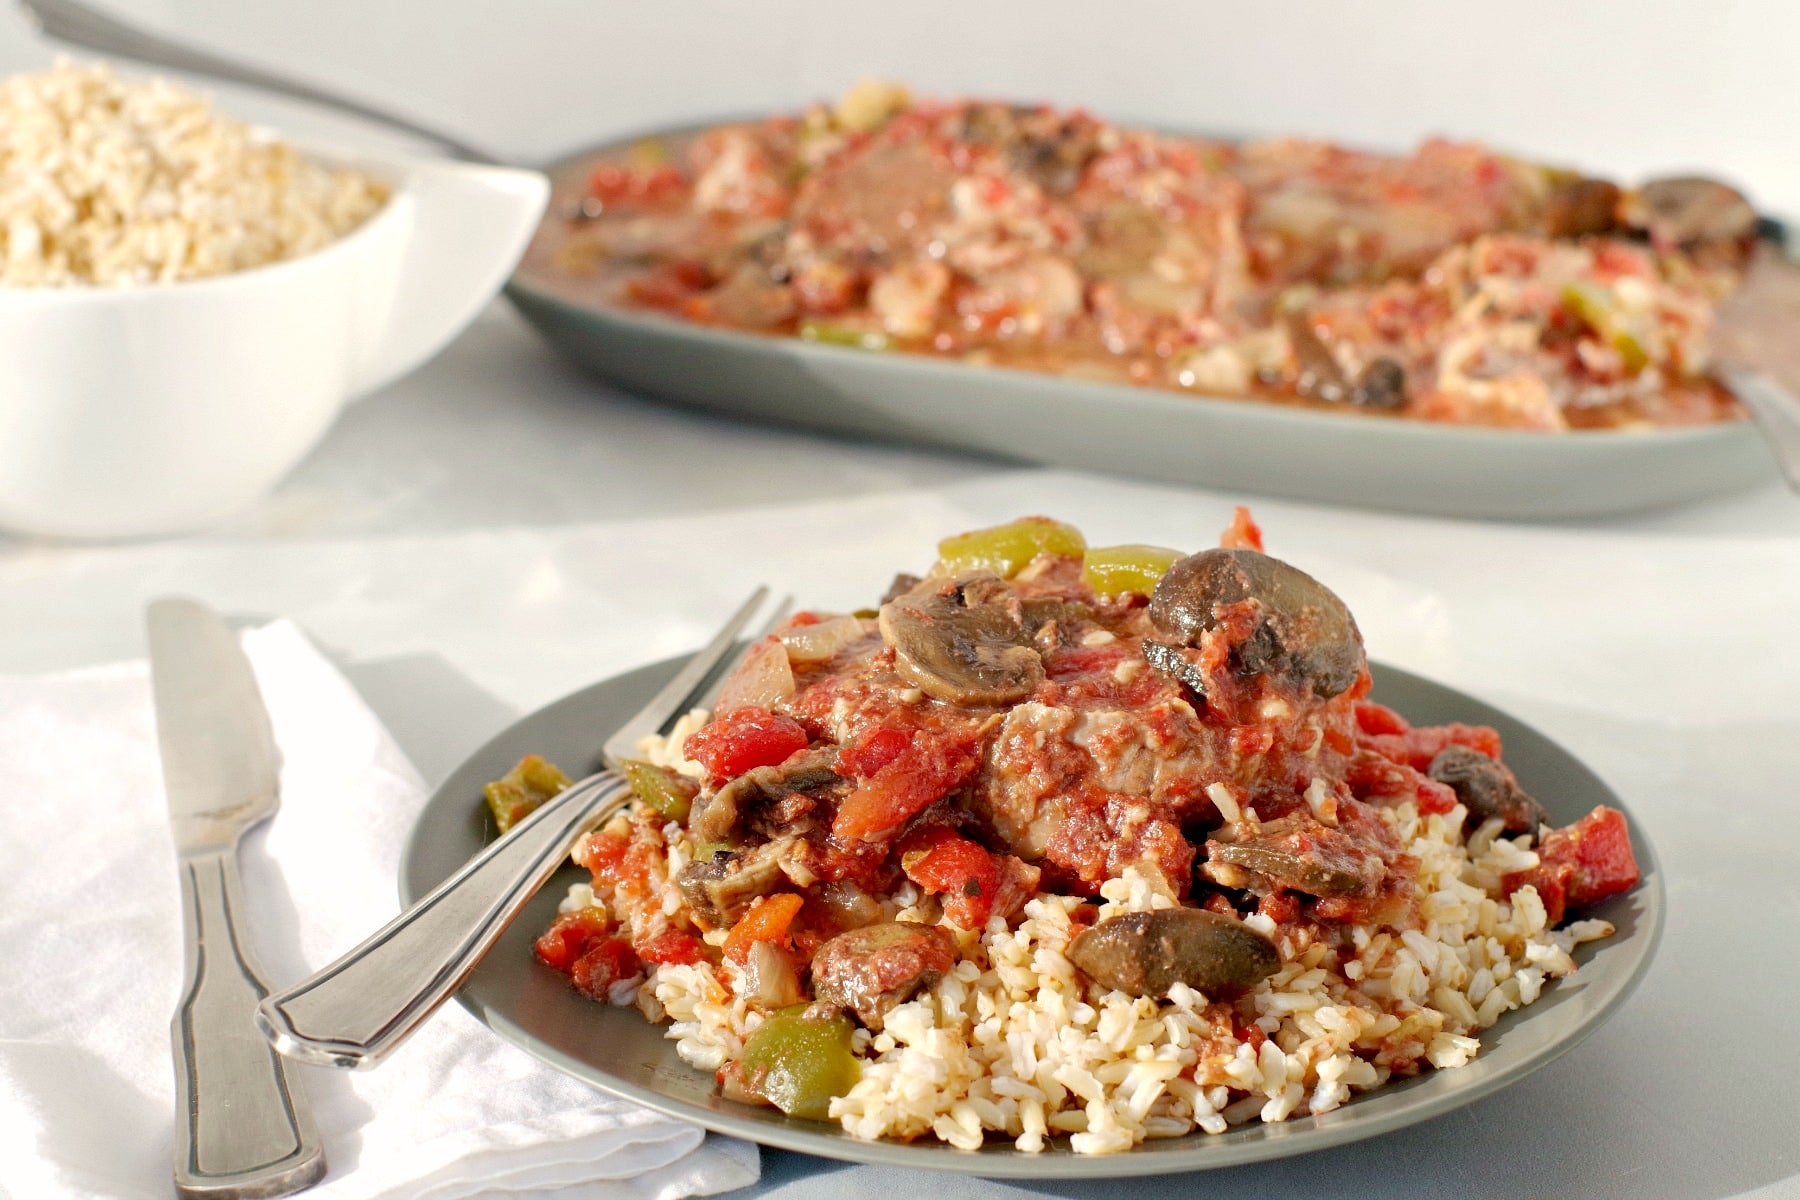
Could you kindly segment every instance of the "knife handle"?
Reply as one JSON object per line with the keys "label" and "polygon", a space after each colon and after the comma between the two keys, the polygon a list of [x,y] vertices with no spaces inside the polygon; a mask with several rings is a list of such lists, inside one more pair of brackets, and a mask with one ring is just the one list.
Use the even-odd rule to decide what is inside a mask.
{"label": "knife handle", "polygon": [[361,944],[308,979],[263,1000],[255,1016],[258,1027],[280,1052],[310,1064],[369,1068],[428,1018],[461,984],[534,893],[562,863],[579,837],[624,806],[632,794],[621,775],[606,771],[579,781],[538,808],[432,891]]}
{"label": "knife handle", "polygon": [[285,1195],[312,1185],[324,1175],[326,1163],[305,1097],[289,1074],[290,1066],[259,1036],[251,1015],[268,990],[251,958],[238,916],[242,906],[234,845],[183,852],[179,860],[186,947],[186,986],[171,1024],[177,1096],[174,1178],[178,1196],[214,1200]]}

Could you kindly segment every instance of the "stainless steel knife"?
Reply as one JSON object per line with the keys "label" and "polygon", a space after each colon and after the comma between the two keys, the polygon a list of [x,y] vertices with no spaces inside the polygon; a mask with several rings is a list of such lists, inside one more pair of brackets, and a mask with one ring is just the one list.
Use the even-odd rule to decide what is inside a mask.
{"label": "stainless steel knife", "polygon": [[287,1064],[256,1029],[252,1016],[268,989],[253,962],[239,917],[242,907],[236,862],[238,841],[247,830],[274,814],[278,806],[278,754],[256,679],[234,633],[217,614],[189,598],[155,600],[147,610],[151,670],[163,771],[178,855],[186,944],[186,986],[171,1025],[178,1102],[173,1176],[178,1195],[212,1200],[285,1195],[312,1185],[325,1173],[324,1155],[305,1100]]}

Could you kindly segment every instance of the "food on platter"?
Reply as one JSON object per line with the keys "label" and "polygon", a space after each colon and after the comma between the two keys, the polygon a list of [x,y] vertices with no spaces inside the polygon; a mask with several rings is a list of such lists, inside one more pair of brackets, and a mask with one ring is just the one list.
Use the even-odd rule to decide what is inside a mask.
{"label": "food on platter", "polygon": [[165,283],[222,275],[300,256],[322,248],[358,227],[386,203],[388,185],[357,171],[314,162],[289,145],[214,112],[207,98],[168,80],[127,81],[105,64],[62,63],[46,71],[0,80],[0,288],[41,288]]}
{"label": "food on platter", "polygon": [[1117,126],[1080,110],[979,100],[919,101],[897,88],[864,84],[835,106],[635,142],[569,175],[527,261],[568,293],[720,327],[1116,382],[1460,424],[1546,430],[1687,425],[1737,417],[1736,403],[1708,374],[1713,306],[1734,289],[1755,240],[1758,216],[1740,193],[1714,180],[1680,177],[1628,187],[1520,159],[1480,145],[1435,139],[1397,156],[1296,137],[1238,143]]}
{"label": "food on platter", "polygon": [[[692,713],[627,767],[636,799],[574,851],[591,880],[572,887],[535,952],[598,1003],[635,1006],[730,1098],[840,1125],[855,1136],[1043,1150],[1061,1136],[1076,1153],[1122,1152],[1144,1141],[1329,1111],[1395,1078],[1463,1065],[1480,1051],[1480,1032],[1576,970],[1575,947],[1613,934],[1610,922],[1580,910],[1630,889],[1639,876],[1623,814],[1604,806],[1559,826],[1508,768],[1495,730],[1466,724],[1416,726],[1370,697],[1372,683],[1355,618],[1323,583],[1263,551],[1261,531],[1240,509],[1217,548],[1189,554],[1154,546],[1089,547],[1075,528],[1040,517],[945,539],[924,576],[899,575],[877,607],[857,613],[800,612],[748,650],[708,713]],[[489,798],[515,819],[529,779],[546,795],[558,778],[534,760]]]}

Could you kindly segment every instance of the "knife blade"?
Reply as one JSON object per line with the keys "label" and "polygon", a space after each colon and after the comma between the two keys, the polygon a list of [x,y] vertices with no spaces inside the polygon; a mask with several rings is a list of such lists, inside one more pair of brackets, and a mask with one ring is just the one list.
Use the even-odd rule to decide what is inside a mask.
{"label": "knife blade", "polygon": [[153,601],[146,614],[159,747],[178,859],[186,949],[186,984],[171,1025],[177,1096],[174,1178],[178,1195],[214,1200],[285,1195],[316,1183],[326,1170],[322,1149],[305,1097],[282,1059],[256,1030],[252,1015],[269,990],[252,957],[241,924],[242,901],[237,869],[237,845],[246,831],[274,814],[278,806],[279,755],[254,673],[234,633],[217,614],[192,599],[173,597]]}

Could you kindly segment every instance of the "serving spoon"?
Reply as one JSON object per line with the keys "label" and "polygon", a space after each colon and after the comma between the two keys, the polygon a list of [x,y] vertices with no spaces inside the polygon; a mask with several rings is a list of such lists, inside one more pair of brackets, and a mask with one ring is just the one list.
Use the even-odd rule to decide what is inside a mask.
{"label": "serving spoon", "polygon": [[[75,46],[228,83],[248,85],[372,121],[431,142],[463,161],[503,165],[504,159],[455,135],[395,112],[246,63],[192,47],[147,31],[76,0],[17,0],[45,36]],[[1770,447],[1789,487],[1800,494],[1800,266],[1766,251],[1761,255],[1770,283],[1767,293],[1747,285],[1740,296],[1771,294],[1779,302],[1775,323],[1786,317],[1786,330],[1773,331],[1769,314],[1753,315],[1745,306],[1728,303],[1721,308],[1721,338],[1713,374],[1743,404]],[[1753,335],[1737,336],[1733,327],[1740,321]]]}
{"label": "serving spoon", "polygon": [[148,31],[75,0],[18,0],[21,9],[46,37],[70,45],[223,82],[250,86],[366,119],[431,142],[461,161],[511,166],[504,159],[443,130],[389,110],[234,59],[191,47]]}
{"label": "serving spoon", "polygon": [[1717,313],[1713,374],[1748,410],[1770,446],[1791,489],[1800,492],[1800,356],[1800,265],[1766,245],[1759,247],[1740,288],[1720,304]]}

